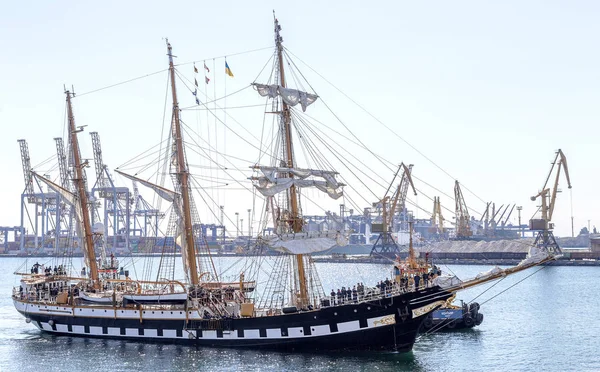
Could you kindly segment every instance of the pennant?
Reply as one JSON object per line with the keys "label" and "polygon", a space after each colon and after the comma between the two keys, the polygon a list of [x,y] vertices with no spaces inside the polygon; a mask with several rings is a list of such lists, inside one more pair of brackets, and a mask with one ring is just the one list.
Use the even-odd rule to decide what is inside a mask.
{"label": "pennant", "polygon": [[194,72],[197,73],[198,73],[198,70],[196,66],[195,67],[195,62],[194,64]]}
{"label": "pennant", "polygon": [[204,63],[204,68],[208,71],[206,72],[210,72],[210,70],[207,66],[205,62]]}
{"label": "pennant", "polygon": [[229,66],[228,65],[227,61],[225,61],[225,71],[228,76],[233,77],[234,77],[234,75],[231,70]]}
{"label": "pennant", "polygon": [[194,96],[197,96],[197,89],[195,89],[193,93]]}
{"label": "pennant", "polygon": [[195,86],[198,87],[198,83],[196,77],[195,80]]}
{"label": "pennant", "polygon": [[205,80],[206,84],[208,84],[210,80],[209,78],[205,76]]}
{"label": "pennant", "polygon": [[201,104],[200,103],[198,98],[196,98],[196,101],[195,99],[197,105]]}

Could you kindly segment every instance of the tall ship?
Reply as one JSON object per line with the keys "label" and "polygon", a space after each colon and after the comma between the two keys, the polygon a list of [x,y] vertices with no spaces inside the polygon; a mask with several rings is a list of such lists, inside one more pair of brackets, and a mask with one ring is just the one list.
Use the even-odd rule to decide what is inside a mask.
{"label": "tall ship", "polygon": [[[339,300],[324,294],[311,254],[344,243],[348,233],[344,229],[313,232],[306,230],[300,203],[302,189],[315,188],[334,198],[341,197],[344,185],[336,180],[337,171],[301,168],[295,159],[292,121],[297,103],[303,110],[318,99],[318,95],[287,87],[280,24],[274,18],[275,64],[269,84],[253,84],[258,94],[272,101],[271,113],[277,116],[278,141],[268,165],[253,164],[251,181],[266,203],[265,216],[272,224],[269,235],[257,234],[257,245],[268,246],[281,252],[270,269],[270,276],[262,290],[247,268],[238,273],[236,280],[225,281],[216,270],[209,247],[198,226],[200,206],[194,202],[186,151],[185,131],[182,125],[176,87],[176,74],[171,45],[167,40],[172,107],[168,163],[173,189],[121,172],[125,176],[148,187],[172,206],[167,233],[172,242],[164,247],[159,268],[153,279],[135,280],[121,269],[115,258],[104,253],[101,229],[95,229],[91,221],[84,163],[81,157],[78,135],[83,127],[76,127],[72,104],[73,92],[66,90],[66,99],[71,157],[73,162],[73,186],[67,189],[38,174],[32,175],[59,195],[72,209],[85,263],[81,275],[72,275],[73,271],[61,266],[44,270],[38,265],[20,272],[20,285],[13,290],[12,297],[16,310],[41,331],[60,335],[173,342],[199,346],[282,349],[287,350],[378,350],[411,351],[422,322],[428,314],[445,303],[456,291],[510,274],[553,259],[548,253],[538,252],[517,267],[483,275],[464,283],[453,278],[436,277],[429,286],[408,289],[395,285],[363,292],[360,296]],[[184,279],[175,278],[175,265],[182,267]],[[256,255],[257,266],[263,260]]]}

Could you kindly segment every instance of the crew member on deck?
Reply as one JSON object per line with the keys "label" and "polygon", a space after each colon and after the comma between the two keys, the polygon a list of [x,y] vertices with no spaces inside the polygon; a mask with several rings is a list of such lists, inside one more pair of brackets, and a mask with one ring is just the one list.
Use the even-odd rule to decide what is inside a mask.
{"label": "crew member on deck", "polygon": [[415,287],[415,291],[419,289],[419,285],[420,279],[421,279],[419,274],[417,274],[419,273],[415,274],[414,279]]}

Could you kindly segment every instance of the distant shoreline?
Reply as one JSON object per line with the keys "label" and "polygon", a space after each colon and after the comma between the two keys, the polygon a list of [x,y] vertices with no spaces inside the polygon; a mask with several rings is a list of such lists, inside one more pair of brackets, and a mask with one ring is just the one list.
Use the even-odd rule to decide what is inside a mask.
{"label": "distant shoreline", "polygon": [[[516,265],[522,260],[518,259],[463,259],[437,258],[433,260],[436,264],[473,265]],[[359,263],[382,264],[390,264],[392,260],[384,258],[372,258],[366,255],[362,256],[350,256],[346,258],[340,257],[331,257],[324,255],[315,255],[313,260],[318,263]],[[586,259],[569,259],[563,258],[548,263],[547,266],[600,266],[600,260]],[[13,254],[0,254],[0,258],[29,258],[33,259],[58,258],[61,256],[43,255],[26,255],[28,256]],[[257,256],[252,254],[220,253],[215,253],[210,256],[217,257],[236,257],[236,258]],[[124,255],[116,256],[117,258],[140,257],[160,257],[160,254],[133,254],[131,255]],[[278,253],[267,253],[262,255],[273,256],[278,255]],[[83,255],[76,255],[71,257],[83,258]]]}

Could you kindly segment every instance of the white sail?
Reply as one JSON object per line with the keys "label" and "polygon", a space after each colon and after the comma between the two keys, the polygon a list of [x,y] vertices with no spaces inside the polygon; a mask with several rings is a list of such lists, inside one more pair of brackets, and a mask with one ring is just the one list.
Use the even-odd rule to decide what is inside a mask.
{"label": "white sail", "polygon": [[291,233],[287,234],[271,235],[262,237],[262,240],[273,249],[288,254],[308,254],[320,252],[327,250],[335,246],[344,246],[348,244],[348,236],[347,232],[341,231],[310,231],[312,232]]}
{"label": "white sail", "polygon": [[[288,189],[293,185],[301,188],[310,187],[314,187],[327,194],[333,199],[337,199],[343,195],[343,191],[338,190],[343,184],[338,182],[335,178],[336,172],[320,170],[262,166],[256,166],[255,169],[260,169],[264,176],[255,178],[256,182],[254,186],[263,196],[273,196]],[[278,177],[278,174],[292,174],[297,178]],[[310,176],[323,178],[325,180],[308,179]]]}
{"label": "white sail", "polygon": [[165,188],[142,179],[125,173],[118,170],[114,170],[119,174],[131,180],[136,181],[149,188],[156,192],[160,197],[169,202],[174,202],[175,198],[179,194],[174,191]]}
{"label": "white sail", "polygon": [[83,211],[79,202],[77,195],[67,190],[42,176],[41,176],[34,172],[32,173],[36,178],[44,183],[55,192],[69,205],[73,208],[76,222],[76,234],[80,239],[81,247],[84,257],[85,264],[88,268],[90,257],[88,257],[88,251],[86,248],[87,241],[83,235],[84,232]]}
{"label": "white sail", "polygon": [[267,85],[254,83],[258,93],[263,97],[267,96],[270,98],[275,98],[279,95],[288,106],[296,106],[299,102],[304,112],[306,108],[317,100],[318,96],[317,95],[294,89],[283,87],[279,85]]}

